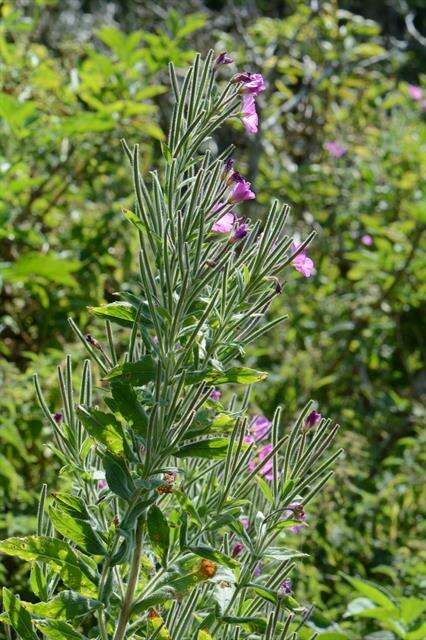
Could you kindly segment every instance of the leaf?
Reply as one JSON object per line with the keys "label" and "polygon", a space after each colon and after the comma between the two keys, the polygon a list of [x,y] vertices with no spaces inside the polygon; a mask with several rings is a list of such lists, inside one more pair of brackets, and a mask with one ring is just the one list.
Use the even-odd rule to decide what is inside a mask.
{"label": "leaf", "polygon": [[162,604],[172,599],[176,596],[176,592],[169,586],[164,586],[151,594],[135,603],[132,610],[132,614],[138,614],[143,612],[151,608]]}
{"label": "leaf", "polygon": [[51,282],[71,287],[77,284],[75,279],[71,274],[79,269],[81,265],[79,261],[61,259],[52,254],[27,253],[19,257],[19,259],[9,267],[2,271],[2,276],[6,281],[13,282],[24,282],[31,281],[38,278],[43,278]]}
{"label": "leaf", "polygon": [[274,500],[273,494],[269,484],[265,481],[263,477],[258,474],[256,478],[256,481],[260,488],[265,499],[271,504],[273,504]]}
{"label": "leaf", "polygon": [[170,532],[167,520],[160,509],[156,505],[152,505],[148,510],[147,519],[147,527],[149,536],[154,552],[160,559],[163,566],[166,566],[168,552],[170,541]]}
{"label": "leaf", "polygon": [[420,616],[421,616],[426,609],[426,601],[415,597],[401,597],[398,602],[401,612],[401,618],[404,623],[409,624],[413,622]]}
{"label": "leaf", "polygon": [[98,591],[97,586],[96,563],[91,559],[73,550],[67,542],[44,536],[30,536],[23,538],[13,537],[0,542],[0,552],[29,561],[39,560],[49,565],[55,573],[59,574],[62,580],[66,586],[87,596],[97,596]]}
{"label": "leaf", "polygon": [[142,386],[154,380],[155,376],[155,368],[153,360],[150,355],[146,355],[136,362],[127,362],[120,364],[115,367],[106,375],[104,379],[109,381],[122,380],[126,381],[134,386]]}
{"label": "leaf", "polygon": [[191,457],[195,457],[211,459],[221,459],[225,457],[227,453],[229,444],[228,438],[221,438],[217,437],[206,440],[201,440],[185,445],[183,445],[173,452],[173,455],[179,458]]}
{"label": "leaf", "polygon": [[66,622],[59,620],[35,620],[34,622],[38,629],[48,638],[54,640],[85,640],[85,636],[76,631],[71,625]]}
{"label": "leaf", "polygon": [[261,634],[265,633],[267,624],[265,619],[263,618],[251,616],[226,616],[221,619],[228,624],[235,625],[247,625],[250,630]]}
{"label": "leaf", "polygon": [[30,587],[33,593],[41,600],[47,599],[47,580],[46,576],[43,571],[40,563],[36,562],[31,566],[30,577]]}
{"label": "leaf", "polygon": [[122,213],[126,219],[134,225],[138,230],[142,232],[146,232],[147,231],[146,226],[139,216],[130,210],[125,208],[122,208]]}
{"label": "leaf", "polygon": [[179,490],[175,490],[174,495],[178,501],[181,506],[190,517],[193,523],[200,527],[202,526],[202,522],[200,516],[197,511],[190,499],[184,492]]}
{"label": "leaf", "polygon": [[31,617],[29,613],[24,608],[18,599],[5,586],[3,589],[3,606],[8,616],[10,624],[16,632],[20,640],[38,640],[37,636],[33,629]]}
{"label": "leaf", "polygon": [[221,552],[216,550],[213,548],[206,545],[200,545],[198,546],[189,546],[188,549],[190,551],[194,554],[208,560],[210,560],[218,564],[231,568],[231,569],[239,567],[239,562],[233,559]]}
{"label": "leaf", "polygon": [[90,612],[99,608],[103,607],[103,603],[98,600],[86,598],[75,592],[68,590],[64,590],[47,602],[40,602],[35,604],[31,603],[22,603],[24,607],[34,615],[61,620],[73,620],[85,616]]}
{"label": "leaf", "polygon": [[148,417],[142,405],[138,400],[135,390],[130,384],[118,380],[110,383],[111,388],[112,398],[105,398],[105,402],[113,412],[119,412],[124,419],[133,427],[135,431],[143,436],[146,435],[146,431],[148,424]]}
{"label": "leaf", "polygon": [[96,409],[91,408],[90,411],[81,405],[77,409],[78,416],[88,433],[97,441],[105,446],[111,453],[119,455],[124,453],[124,436],[122,428],[116,417],[111,413],[105,413]]}
{"label": "leaf", "polygon": [[265,600],[274,604],[275,605],[277,601],[277,596],[276,592],[262,585],[255,583],[248,583],[247,586],[252,588],[255,593],[260,597]]}
{"label": "leaf", "polygon": [[106,480],[111,491],[125,500],[129,500],[135,492],[136,487],[123,459],[108,453],[103,458],[103,464],[106,476]]}
{"label": "leaf", "polygon": [[406,636],[406,640],[423,640],[426,636],[426,622],[423,622],[421,625],[414,630],[411,630]]}
{"label": "leaf", "polygon": [[172,163],[173,159],[172,153],[170,149],[164,141],[163,141],[159,144],[161,144],[161,150],[163,157],[169,165]]}
{"label": "leaf", "polygon": [[95,555],[105,555],[106,551],[98,535],[93,531],[91,526],[87,521],[78,519],[59,509],[51,506],[48,510],[49,516],[55,529],[65,537],[76,543],[82,550]]}
{"label": "leaf", "polygon": [[209,384],[216,385],[230,383],[251,384],[263,380],[267,377],[267,373],[244,367],[233,367],[225,371],[207,370],[209,371],[198,371],[188,372],[186,379],[186,384],[195,384],[204,381]]}
{"label": "leaf", "polygon": [[106,319],[116,323],[117,324],[124,327],[133,327],[135,321],[137,316],[137,309],[131,304],[125,301],[119,301],[97,307],[89,306],[88,311],[93,315],[102,319]]}
{"label": "leaf", "polygon": [[368,598],[377,604],[386,608],[393,609],[395,608],[395,604],[388,595],[386,595],[383,591],[373,584],[364,580],[359,579],[344,575],[343,577],[360,593],[364,596]]}
{"label": "leaf", "polygon": [[55,502],[59,504],[62,511],[64,511],[70,515],[70,516],[78,518],[82,520],[89,520],[89,515],[84,502],[80,497],[74,496],[70,494],[60,493],[53,493],[52,496],[54,498]]}

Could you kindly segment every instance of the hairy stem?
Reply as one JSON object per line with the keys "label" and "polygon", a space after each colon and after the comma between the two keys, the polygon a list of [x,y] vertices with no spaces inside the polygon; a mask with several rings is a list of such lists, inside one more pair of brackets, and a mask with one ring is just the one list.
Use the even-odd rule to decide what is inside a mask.
{"label": "hairy stem", "polygon": [[114,640],[123,640],[129,620],[131,610],[133,603],[134,595],[139,574],[142,546],[142,537],[143,517],[141,516],[138,520],[136,531],[136,538],[134,551],[128,579],[127,587],[115,633]]}

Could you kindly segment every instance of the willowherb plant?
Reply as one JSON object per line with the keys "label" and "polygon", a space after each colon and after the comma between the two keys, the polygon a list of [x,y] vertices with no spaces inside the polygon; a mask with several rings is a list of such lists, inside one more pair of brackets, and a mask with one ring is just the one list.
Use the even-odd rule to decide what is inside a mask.
{"label": "willowherb plant", "polygon": [[[249,183],[233,169],[229,148],[216,155],[199,149],[226,119],[240,116],[249,134],[258,128],[254,97],[265,88],[260,74],[236,74],[221,91],[216,84],[217,69],[230,60],[226,53],[215,60],[211,51],[204,62],[198,56],[180,84],[171,65],[170,72],[175,101],[167,146],[163,145],[164,172],[151,172],[149,185],[140,174],[137,144],[132,151],[123,143],[134,177],[135,211],[123,211],[140,236],[139,277],[132,293],[122,292],[120,301],[90,309],[92,314],[106,321],[105,345],[70,322],[91,357],[83,365],[79,398],[74,395],[71,357],[58,372],[62,409],[51,414],[35,377],[37,397],[52,428],[55,454],[61,459],[70,490],[48,495],[44,485],[38,512],[37,535],[0,542],[0,552],[31,562],[30,585],[39,603],[23,602],[4,588],[2,617],[8,637],[119,640],[125,638],[191,640],[254,638],[296,638],[309,613],[293,597],[290,576],[301,553],[291,547],[292,538],[306,523],[305,509],[331,475],[330,467],[340,451],[323,458],[337,430],[308,403],[290,428],[280,424],[280,408],[270,421],[261,416],[247,417],[250,387],[267,375],[240,365],[245,347],[282,319],[264,321],[268,307],[281,290],[278,276],[289,264],[308,277],[314,265],[304,251],[313,234],[296,247],[283,232],[288,208],[274,202],[263,226],[238,218],[238,203],[255,197]],[[121,354],[112,330],[114,322],[128,330],[128,348]],[[220,385],[247,385],[243,395],[234,394],[224,403]],[[103,379],[93,399],[92,361]]]}

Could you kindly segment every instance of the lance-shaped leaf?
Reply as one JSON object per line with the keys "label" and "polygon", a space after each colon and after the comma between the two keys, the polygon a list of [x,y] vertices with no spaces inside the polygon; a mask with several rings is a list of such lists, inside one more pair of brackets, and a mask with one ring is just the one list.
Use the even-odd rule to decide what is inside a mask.
{"label": "lance-shaped leaf", "polygon": [[[198,570],[170,581],[165,585],[160,587],[150,595],[137,601],[133,606],[132,613],[141,613],[153,607],[163,604],[169,600],[177,598],[181,599],[191,591],[195,587],[202,582],[210,578],[216,570],[215,563],[203,560],[200,564]],[[207,563],[205,567],[203,563]]]}
{"label": "lance-shaped leaf", "polygon": [[217,437],[217,438],[202,440],[181,446],[174,451],[173,455],[179,458],[191,457],[195,457],[211,459],[221,459],[225,457],[227,453],[230,439]]}
{"label": "lance-shaped leaf", "polygon": [[104,379],[110,381],[115,381],[115,380],[127,382],[133,386],[142,386],[154,380],[155,376],[155,368],[153,359],[150,355],[146,355],[136,362],[125,362],[118,365],[109,371]]}
{"label": "lance-shaped leaf", "polygon": [[263,634],[266,630],[267,623],[266,619],[256,616],[226,616],[221,619],[225,622],[230,625],[247,626],[249,630],[254,632]]}
{"label": "lance-shaped leaf", "polygon": [[156,505],[152,505],[148,510],[147,521],[147,527],[150,540],[154,551],[160,559],[163,566],[166,566],[168,552],[170,541],[170,532],[167,520],[160,509]]}
{"label": "lance-shaped leaf", "polygon": [[37,617],[42,617],[60,620],[71,621],[80,618],[97,609],[104,606],[101,601],[84,597],[74,591],[64,590],[47,602],[31,603],[22,602],[22,604],[29,612]]}
{"label": "lance-shaped leaf", "polygon": [[221,565],[231,568],[239,567],[239,562],[233,559],[221,552],[216,550],[213,548],[206,545],[201,545],[197,546],[191,546],[187,549],[198,556],[214,562]]}
{"label": "lance-shaped leaf", "polygon": [[165,626],[164,619],[153,609],[149,612],[147,622],[148,630],[150,634],[149,638],[158,638],[158,640],[172,640],[172,636],[170,634],[168,630]]}
{"label": "lance-shaped leaf", "polygon": [[110,382],[112,398],[108,397],[104,399],[111,411],[119,413],[133,428],[140,435],[145,436],[148,423],[148,417],[143,407],[138,399],[135,391],[131,385],[118,379]]}
{"label": "lance-shaped leaf", "polygon": [[86,640],[86,636],[84,636],[73,628],[70,624],[61,620],[49,620],[51,619],[42,620],[36,619],[34,623],[38,629],[42,632],[45,637],[52,640]]}
{"label": "lance-shaped leaf", "polygon": [[21,640],[38,640],[37,636],[33,628],[31,616],[29,612],[25,610],[20,601],[5,586],[3,589],[3,606],[8,617],[8,621],[15,631]]}
{"label": "lance-shaped leaf", "polygon": [[105,470],[106,480],[111,491],[125,500],[129,500],[134,493],[135,489],[134,483],[123,458],[107,453],[103,458],[103,465]]}
{"label": "lance-shaped leaf", "polygon": [[263,380],[267,377],[267,373],[244,367],[233,367],[224,371],[219,371],[211,369],[206,371],[198,371],[188,372],[185,380],[186,384],[195,384],[203,381],[212,385],[218,385],[230,383],[247,384],[251,384]]}
{"label": "lance-shaped leaf", "polygon": [[64,511],[70,515],[70,516],[78,518],[82,520],[89,520],[89,515],[86,506],[83,500],[79,497],[64,493],[52,493],[52,496],[62,511]]}
{"label": "lance-shaped leaf", "polygon": [[203,410],[198,412],[191,424],[190,430],[185,433],[185,438],[193,438],[202,435],[206,433],[210,434],[215,433],[226,433],[231,431],[235,424],[235,418],[227,414],[223,413],[219,414],[212,418],[209,411]]}
{"label": "lance-shaped leaf", "polygon": [[92,528],[88,521],[78,519],[59,509],[51,506],[48,511],[50,518],[55,529],[65,537],[76,543],[83,551],[96,555],[104,555],[106,551],[98,534]]}
{"label": "lance-shaped leaf", "polygon": [[95,561],[72,549],[70,545],[64,541],[44,536],[30,536],[23,538],[13,537],[0,542],[0,552],[28,561],[38,560],[47,563],[55,573],[59,574],[64,584],[73,590],[90,597],[97,596],[98,591],[97,584],[97,567]]}
{"label": "lance-shaped leaf", "polygon": [[88,433],[98,442],[105,446],[112,454],[122,455],[124,451],[124,436],[122,427],[115,416],[110,413],[105,413],[96,409],[90,409],[90,411],[81,405],[78,408],[78,415]]}
{"label": "lance-shaped leaf", "polygon": [[[131,327],[133,326],[138,314],[138,309],[130,303],[126,301],[119,301],[97,307],[88,307],[89,312],[93,315],[102,319],[111,321],[123,327]],[[151,325],[148,307],[147,305],[143,305],[141,310],[139,313],[139,318],[142,323]]]}

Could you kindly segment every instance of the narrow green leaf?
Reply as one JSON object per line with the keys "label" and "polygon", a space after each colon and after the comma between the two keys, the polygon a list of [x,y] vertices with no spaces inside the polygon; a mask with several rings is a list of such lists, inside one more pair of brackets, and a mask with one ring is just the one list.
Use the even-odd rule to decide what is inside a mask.
{"label": "narrow green leaf", "polygon": [[55,529],[65,537],[76,543],[83,551],[96,555],[104,555],[106,551],[98,535],[93,530],[91,526],[87,521],[78,519],[59,509],[51,506],[48,511],[50,518]]}
{"label": "narrow green leaf", "polygon": [[77,411],[79,418],[87,431],[94,439],[106,447],[112,454],[122,455],[124,451],[124,436],[122,427],[113,413],[105,413],[96,409],[90,409],[90,411],[84,407],[80,405]]}
{"label": "narrow green leaf", "polygon": [[197,546],[191,546],[187,549],[196,555],[219,564],[230,568],[234,568],[239,567],[239,562],[233,559],[219,551],[218,551],[213,548],[206,545],[201,545]]}
{"label": "narrow green leaf", "polygon": [[173,455],[179,458],[194,457],[213,459],[221,459],[225,457],[227,453],[229,444],[228,438],[221,438],[217,437],[206,440],[202,440],[185,445],[183,445],[173,452]]}
{"label": "narrow green leaf", "polygon": [[131,303],[124,301],[115,302],[97,307],[89,306],[88,310],[91,314],[102,319],[107,319],[123,327],[132,327],[137,317],[137,310]]}
{"label": "narrow green leaf", "polygon": [[57,504],[60,506],[61,510],[66,512],[71,516],[84,520],[89,519],[89,515],[84,502],[80,497],[74,496],[70,494],[60,493],[52,493],[52,496]]}
{"label": "narrow green leaf", "polygon": [[392,600],[383,590],[378,588],[376,585],[364,580],[344,575],[343,577],[361,594],[380,606],[391,609],[395,608],[395,604]]}
{"label": "narrow green leaf", "polygon": [[11,591],[10,592],[5,586],[3,589],[3,606],[8,616],[10,624],[16,632],[20,640],[38,640],[37,636],[33,629],[31,617],[29,613],[24,608],[19,600],[15,597]]}
{"label": "narrow green leaf", "polygon": [[212,385],[217,385],[229,383],[250,384],[263,380],[267,377],[267,373],[244,367],[233,367],[223,372],[214,370],[188,372],[186,379],[186,384],[195,384],[203,381]]}
{"label": "narrow green leaf", "polygon": [[96,563],[90,558],[73,550],[67,542],[44,536],[30,536],[23,538],[13,537],[0,542],[0,552],[28,561],[39,560],[49,565],[55,573],[59,574],[64,584],[75,591],[87,596],[97,596],[97,584]]}
{"label": "narrow green leaf", "polygon": [[34,615],[43,617],[70,621],[85,616],[90,612],[104,606],[99,600],[86,598],[75,592],[68,590],[64,590],[47,602],[40,602],[35,604],[31,603],[22,603],[24,607]]}
{"label": "narrow green leaf", "polygon": [[103,464],[106,476],[106,480],[111,491],[125,500],[129,500],[134,493],[135,489],[134,483],[126,466],[124,459],[108,453],[103,458]]}
{"label": "narrow green leaf", "polygon": [[124,419],[130,424],[136,432],[145,437],[148,423],[148,417],[142,405],[138,400],[135,390],[131,385],[118,379],[110,382],[112,398],[106,397],[105,401],[109,408],[114,412],[119,412]]}
{"label": "narrow green leaf", "polygon": [[60,620],[35,620],[35,624],[39,630],[43,633],[46,638],[53,640],[86,640],[85,636],[78,632],[68,623]]}
{"label": "narrow green leaf", "polygon": [[148,510],[147,521],[147,527],[150,540],[154,551],[160,559],[163,566],[165,566],[167,562],[167,558],[170,541],[170,532],[167,520],[161,510],[156,505],[152,505]]}
{"label": "narrow green leaf", "polygon": [[223,621],[231,625],[247,625],[250,630],[259,633],[265,633],[267,624],[266,620],[263,618],[251,616],[224,616]]}
{"label": "narrow green leaf", "polygon": [[109,381],[122,380],[126,381],[134,386],[142,386],[154,380],[155,376],[155,368],[153,360],[150,355],[146,355],[136,362],[127,362],[120,364],[115,367],[106,375],[104,379]]}

